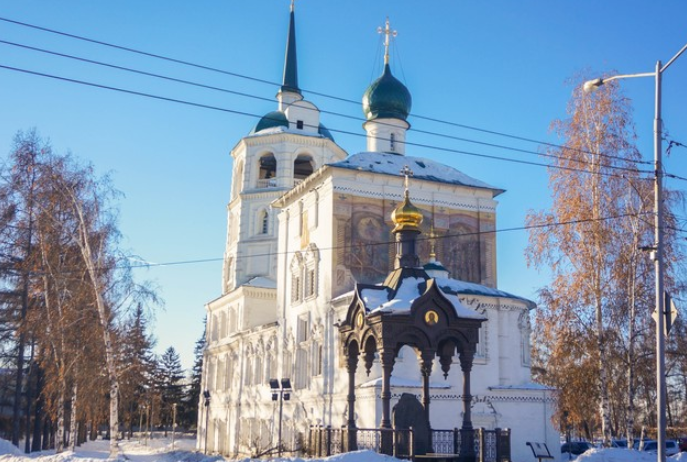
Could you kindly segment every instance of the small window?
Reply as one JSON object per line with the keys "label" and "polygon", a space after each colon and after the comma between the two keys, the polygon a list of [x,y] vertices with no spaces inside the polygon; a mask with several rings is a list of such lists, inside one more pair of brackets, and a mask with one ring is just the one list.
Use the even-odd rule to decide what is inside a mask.
{"label": "small window", "polygon": [[301,279],[299,275],[293,275],[292,278],[292,302],[296,302],[300,301],[302,297],[301,294]]}
{"label": "small window", "polygon": [[302,120],[298,120],[297,123],[297,129],[302,130],[304,127],[304,122]]}
{"label": "small window", "polygon": [[269,215],[267,211],[263,210],[261,215],[260,226],[260,234],[268,234],[269,228]]}
{"label": "small window", "polygon": [[299,344],[308,340],[308,317],[302,317],[298,319],[297,330],[297,340]]}
{"label": "small window", "polygon": [[316,295],[316,273],[314,268],[308,268],[306,271],[306,278],[305,297],[312,297]]}
{"label": "small window", "polygon": [[395,135],[396,134],[392,133],[390,135],[390,151],[394,152],[395,150]]}

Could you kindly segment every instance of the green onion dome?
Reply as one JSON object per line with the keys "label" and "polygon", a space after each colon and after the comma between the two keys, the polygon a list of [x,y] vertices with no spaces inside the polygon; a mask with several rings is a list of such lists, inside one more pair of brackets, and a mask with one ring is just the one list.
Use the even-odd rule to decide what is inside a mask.
{"label": "green onion dome", "polygon": [[251,131],[250,134],[254,134],[266,129],[282,126],[289,128],[289,123],[284,113],[280,111],[272,111],[265,115],[260,120]]}
{"label": "green onion dome", "polygon": [[412,104],[412,99],[407,87],[392,75],[389,64],[385,64],[383,74],[370,85],[363,95],[363,111],[368,121],[380,118],[389,118],[400,119],[405,121],[410,112]]}

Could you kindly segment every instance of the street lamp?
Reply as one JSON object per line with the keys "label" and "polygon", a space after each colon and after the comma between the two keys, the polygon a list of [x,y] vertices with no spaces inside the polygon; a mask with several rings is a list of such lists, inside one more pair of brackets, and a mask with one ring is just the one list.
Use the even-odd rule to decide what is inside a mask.
{"label": "street lamp", "polygon": [[173,415],[172,430],[172,441],[171,448],[172,446],[172,451],[174,451],[175,438],[176,420],[177,407],[177,403],[173,403],[172,406]]}
{"label": "street lamp", "polygon": [[662,131],[661,108],[662,96],[661,92],[662,82],[662,74],[687,48],[687,43],[663,66],[657,61],[654,72],[634,74],[618,75],[606,78],[599,78],[585,82],[582,89],[586,92],[592,92],[608,81],[619,79],[643,77],[654,77],[655,81],[654,153],[655,182],[654,195],[655,221],[655,245],[651,248],[655,269],[656,339],[657,419],[657,443],[658,449],[657,462],[665,462],[666,458],[665,442],[666,438],[666,395],[665,372],[665,347],[664,330],[666,311],[664,301],[664,262],[662,184]]}
{"label": "street lamp", "polygon": [[291,385],[289,378],[282,378],[280,382],[278,379],[270,379],[269,383],[272,394],[272,401],[276,401],[279,400],[279,413],[278,436],[278,457],[281,457],[282,449],[282,427],[283,405],[283,401],[287,401],[290,399]]}
{"label": "street lamp", "polygon": [[203,391],[205,414],[205,435],[204,450],[204,454],[207,454],[208,431],[209,412],[210,398],[210,393],[207,389]]}

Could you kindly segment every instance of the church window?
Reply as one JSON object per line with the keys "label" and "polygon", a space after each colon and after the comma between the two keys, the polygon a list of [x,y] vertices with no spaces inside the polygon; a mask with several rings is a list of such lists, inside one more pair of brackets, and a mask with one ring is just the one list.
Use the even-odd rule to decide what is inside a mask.
{"label": "church window", "polygon": [[275,176],[276,178],[277,162],[273,154],[269,153],[262,156],[259,160],[259,169],[258,186],[259,188],[276,187]]}
{"label": "church window", "polygon": [[392,133],[390,135],[390,151],[393,152],[395,151],[395,135],[396,134]]}
{"label": "church window", "polygon": [[303,316],[298,319],[297,328],[297,341],[300,343],[306,342],[308,339],[308,333],[309,335],[308,329],[309,329],[307,316]]}
{"label": "church window", "polygon": [[302,120],[297,120],[297,129],[302,130],[304,127],[304,121]]}
{"label": "church window", "polygon": [[314,267],[308,267],[306,271],[305,290],[305,297],[308,298],[316,296],[316,273]]}
{"label": "church window", "polygon": [[307,350],[304,348],[299,348],[296,353],[295,378],[294,388],[299,389],[305,388],[308,383],[308,375]]}
{"label": "church window", "polygon": [[217,375],[216,380],[216,390],[225,390],[225,366],[226,362],[225,358],[220,358],[218,361]]}
{"label": "church window", "polygon": [[311,298],[317,296],[317,283],[319,252],[315,244],[310,243],[308,246],[304,260],[304,275],[305,279],[304,294],[305,298]]}
{"label": "church window", "polygon": [[297,156],[294,162],[294,178],[298,183],[312,174],[314,170],[314,163],[311,156],[302,154]]}
{"label": "church window", "polygon": [[303,281],[302,277],[303,275],[303,259],[300,253],[297,253],[294,257],[291,263],[291,299],[292,303],[297,303],[302,301],[303,295],[302,289]]}
{"label": "church window", "polygon": [[301,288],[301,278],[300,274],[293,274],[292,279],[292,302],[297,302],[302,299]]}
{"label": "church window", "polygon": [[268,234],[269,228],[269,214],[267,210],[263,210],[260,214],[260,219],[259,223],[260,227],[260,234]]}

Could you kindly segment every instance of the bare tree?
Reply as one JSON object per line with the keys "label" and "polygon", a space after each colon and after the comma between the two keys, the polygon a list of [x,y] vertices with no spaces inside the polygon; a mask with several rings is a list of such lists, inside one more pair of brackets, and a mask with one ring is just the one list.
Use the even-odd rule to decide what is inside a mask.
{"label": "bare tree", "polygon": [[[651,231],[646,225],[635,229],[621,225],[628,219],[636,219],[643,213],[634,207],[635,200],[627,201],[629,184],[636,184],[641,191],[646,191],[647,179],[641,176],[637,166],[640,156],[634,144],[635,137],[629,101],[621,94],[618,86],[612,84],[593,94],[585,94],[577,81],[568,108],[569,119],[554,121],[553,128],[564,140],[563,148],[548,148],[548,154],[554,157],[553,167],[549,169],[549,182],[554,197],[551,211],[528,214],[529,225],[549,224],[553,226],[532,228],[527,254],[529,262],[537,266],[548,265],[553,274],[553,282],[543,292],[543,309],[537,314],[539,358],[545,353],[548,362],[547,377],[564,392],[570,386],[578,387],[576,395],[586,401],[595,398],[604,441],[609,445],[612,431],[610,398],[612,385],[610,378],[614,356],[610,353],[619,321],[630,319],[625,310],[629,300],[637,301],[634,292],[638,284],[648,282],[636,279],[638,259],[628,261],[624,256],[633,254],[633,247]],[[566,360],[594,372],[583,375],[584,380],[566,383],[565,369],[556,372],[550,366],[555,363],[565,364]],[[575,415],[571,408],[580,408],[569,401],[564,403],[568,415]],[[573,357],[570,343],[576,344]],[[578,374],[583,369],[573,366]],[[568,223],[558,227],[553,223]]]}

